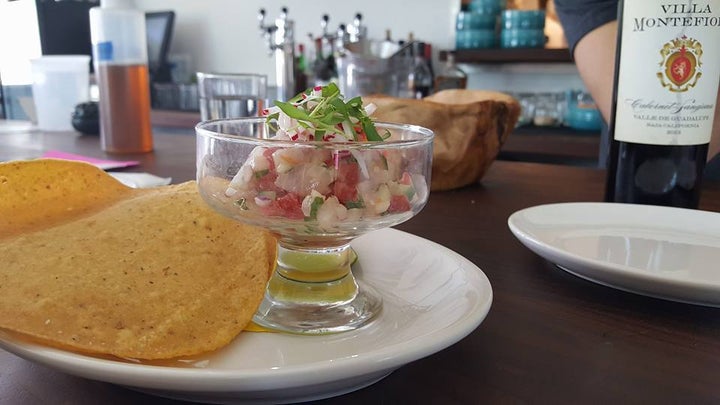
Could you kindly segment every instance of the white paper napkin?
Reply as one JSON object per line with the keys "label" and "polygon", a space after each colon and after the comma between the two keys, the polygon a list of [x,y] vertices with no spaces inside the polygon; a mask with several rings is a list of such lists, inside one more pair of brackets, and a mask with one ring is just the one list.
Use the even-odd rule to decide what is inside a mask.
{"label": "white paper napkin", "polygon": [[139,188],[147,188],[171,184],[172,178],[165,178],[146,173],[124,172],[107,172],[112,176],[128,187]]}

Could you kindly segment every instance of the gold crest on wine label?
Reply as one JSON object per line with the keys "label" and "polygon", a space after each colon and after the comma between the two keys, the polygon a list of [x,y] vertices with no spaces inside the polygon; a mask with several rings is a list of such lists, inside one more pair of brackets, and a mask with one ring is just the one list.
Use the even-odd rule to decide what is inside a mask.
{"label": "gold crest on wine label", "polygon": [[672,92],[684,92],[695,86],[702,75],[700,58],[703,53],[701,43],[695,39],[687,37],[683,36],[666,43],[660,51],[661,59],[659,64],[660,70],[657,75],[662,85]]}

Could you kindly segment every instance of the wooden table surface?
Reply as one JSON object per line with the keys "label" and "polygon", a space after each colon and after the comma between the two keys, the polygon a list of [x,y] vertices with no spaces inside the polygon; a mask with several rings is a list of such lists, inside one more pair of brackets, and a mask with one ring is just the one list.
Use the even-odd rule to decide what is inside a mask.
{"label": "wooden table surface", "polygon": [[[434,403],[442,404],[511,403],[662,403],[699,404],[720,403],[720,309],[672,302],[632,294],[589,282],[562,271],[522,246],[507,229],[507,216],[520,209],[545,203],[601,200],[604,172],[596,169],[533,163],[496,161],[480,184],[453,191],[432,193],[424,211],[398,228],[441,244],[469,259],[485,272],[493,286],[494,300],[489,315],[477,329],[460,342],[440,352],[407,365],[368,388],[317,403],[378,404]],[[105,383],[77,378],[32,363],[0,350],[0,404],[94,404],[179,403],[170,399],[157,398]],[[52,148],[91,156],[141,160],[139,170],[173,178],[174,183],[194,178],[194,137],[181,134],[156,134],[156,152],[145,155],[107,156],[99,150],[97,137],[80,137],[70,134],[0,134],[0,160],[35,157]],[[706,183],[701,205],[704,209],[720,212],[720,186]]]}

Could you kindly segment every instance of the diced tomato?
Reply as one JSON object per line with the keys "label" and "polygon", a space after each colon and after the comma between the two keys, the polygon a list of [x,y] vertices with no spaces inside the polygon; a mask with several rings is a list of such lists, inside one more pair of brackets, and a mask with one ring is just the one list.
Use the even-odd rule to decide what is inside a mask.
{"label": "diced tomato", "polygon": [[303,219],[304,215],[301,208],[301,199],[296,193],[289,193],[273,201],[268,205],[260,208],[261,212],[266,216],[282,217],[290,219]]}
{"label": "diced tomato", "polygon": [[343,182],[355,187],[359,181],[360,173],[358,162],[353,159],[342,159],[337,161],[336,165],[335,165],[337,181]]}
{"label": "diced tomato", "polygon": [[282,216],[291,219],[303,219],[304,215],[301,208],[302,198],[298,195],[294,193],[289,193],[284,196],[279,198],[274,202],[283,212]]}
{"label": "diced tomato", "polygon": [[335,165],[336,171],[336,180],[333,186],[333,193],[342,204],[352,201],[358,201],[357,185],[360,178],[360,170],[357,162],[350,154],[347,157],[337,160]]}
{"label": "diced tomato", "polygon": [[333,186],[333,194],[339,199],[340,203],[345,204],[349,202],[358,201],[358,194],[357,190],[356,185],[352,185],[348,183],[337,180]]}
{"label": "diced tomato", "polygon": [[275,185],[275,181],[277,178],[277,173],[274,171],[271,171],[257,179],[258,184],[256,189],[259,191],[281,191],[281,189]]}
{"label": "diced tomato", "polygon": [[391,198],[390,205],[387,212],[394,213],[405,212],[410,210],[410,203],[405,195],[393,195]]}
{"label": "diced tomato", "polygon": [[283,212],[277,204],[275,200],[272,203],[266,206],[262,206],[257,208],[262,212],[263,216],[270,217],[284,217]]}

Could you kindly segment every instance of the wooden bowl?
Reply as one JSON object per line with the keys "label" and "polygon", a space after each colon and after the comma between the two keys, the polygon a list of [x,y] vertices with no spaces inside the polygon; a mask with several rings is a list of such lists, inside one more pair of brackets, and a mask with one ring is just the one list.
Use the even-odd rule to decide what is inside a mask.
{"label": "wooden bowl", "polygon": [[502,93],[477,90],[443,90],[421,100],[398,98],[380,95],[364,96],[364,101],[376,104],[378,108],[373,114],[373,119],[380,121],[419,125],[435,131],[432,171],[431,191],[448,190],[465,186],[479,181],[498,155],[501,147],[513,129],[520,115],[520,104],[510,96]]}

